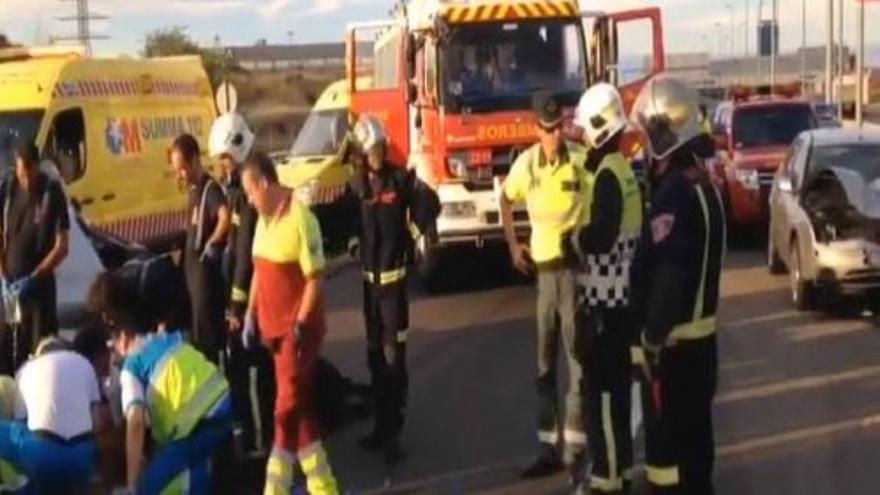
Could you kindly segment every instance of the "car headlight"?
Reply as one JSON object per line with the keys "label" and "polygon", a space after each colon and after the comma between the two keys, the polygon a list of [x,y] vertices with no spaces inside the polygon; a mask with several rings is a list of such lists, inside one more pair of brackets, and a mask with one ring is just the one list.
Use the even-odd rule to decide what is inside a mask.
{"label": "car headlight", "polygon": [[312,206],[316,199],[318,185],[317,180],[311,180],[295,188],[294,193],[298,201],[303,204],[308,206]]}
{"label": "car headlight", "polygon": [[476,207],[474,203],[470,201],[464,201],[462,202],[456,202],[444,203],[442,204],[441,215],[448,218],[467,218],[476,216]]}
{"label": "car headlight", "polygon": [[759,175],[757,170],[751,169],[737,169],[735,172],[736,180],[748,189],[760,189]]}

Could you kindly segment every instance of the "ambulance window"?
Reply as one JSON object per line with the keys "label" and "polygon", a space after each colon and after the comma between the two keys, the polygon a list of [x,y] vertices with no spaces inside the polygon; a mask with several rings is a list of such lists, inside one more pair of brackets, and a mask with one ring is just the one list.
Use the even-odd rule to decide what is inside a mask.
{"label": "ambulance window", "polygon": [[71,109],[59,113],[54,119],[47,142],[46,155],[55,162],[63,179],[68,184],[74,182],[83,176],[86,168],[86,150],[85,127],[82,109]]}
{"label": "ambulance window", "polygon": [[647,78],[653,70],[653,25],[649,19],[616,23],[616,30],[618,77],[618,84],[627,84]]}

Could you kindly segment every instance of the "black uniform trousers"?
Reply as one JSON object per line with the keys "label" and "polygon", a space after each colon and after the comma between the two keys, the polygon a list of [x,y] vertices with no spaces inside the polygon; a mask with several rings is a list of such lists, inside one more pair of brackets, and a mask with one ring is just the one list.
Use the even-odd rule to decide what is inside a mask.
{"label": "black uniform trousers", "polygon": [[376,402],[376,412],[375,433],[386,438],[400,435],[404,424],[404,415],[408,394],[408,373],[406,363],[406,338],[408,326],[408,299],[406,278],[383,286],[365,281],[363,285],[363,305],[367,336],[367,361],[371,376],[371,385]]}
{"label": "black uniform trousers", "polygon": [[224,366],[230,385],[230,396],[237,421],[241,424],[244,436],[242,442],[246,450],[261,451],[271,447],[274,430],[274,400],[276,391],[274,362],[269,349],[261,345],[251,349],[244,349],[239,334],[232,334],[228,337]]}
{"label": "black uniform trousers", "polygon": [[[660,384],[642,387],[645,412],[646,450],[647,476],[652,495],[712,495],[714,491],[712,480],[714,460],[714,443],[712,413],[712,404],[717,384],[717,346],[715,336],[680,342],[663,350],[658,374],[654,381]],[[653,386],[659,386],[659,405],[652,390]]]}
{"label": "black uniform trousers", "polygon": [[221,261],[200,260],[198,254],[187,252],[185,263],[185,275],[190,304],[190,321],[191,339],[194,345],[212,362],[219,364],[226,342],[227,333],[225,319],[225,287],[222,271]]}
{"label": "black uniform trousers", "polygon": [[0,339],[0,375],[14,376],[19,367],[27,360],[29,355],[34,352],[41,339],[58,333],[56,280],[53,275],[35,282],[30,294],[20,300],[21,322],[15,325],[5,324]]}
{"label": "black uniform trousers", "polygon": [[584,375],[587,397],[586,412],[588,439],[592,460],[590,484],[593,493],[616,493],[622,490],[627,472],[632,466],[631,401],[632,371],[630,345],[630,319],[625,309],[588,308],[584,317],[581,332],[586,344],[584,352],[586,371]]}

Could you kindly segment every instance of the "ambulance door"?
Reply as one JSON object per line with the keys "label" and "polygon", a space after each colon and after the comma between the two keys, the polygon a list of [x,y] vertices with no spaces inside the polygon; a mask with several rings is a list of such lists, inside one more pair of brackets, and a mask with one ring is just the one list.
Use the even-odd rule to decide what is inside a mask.
{"label": "ambulance door", "polygon": [[[410,102],[416,99],[415,85],[410,84],[411,78],[410,56],[407,51],[408,37],[404,26],[391,21],[387,23],[354,24],[349,27],[347,46],[347,76],[351,98],[351,115],[354,120],[363,115],[371,115],[379,119],[385,126],[389,139],[389,161],[400,166],[406,166],[410,143]],[[372,66],[368,65],[369,40],[375,40],[372,44]]]}

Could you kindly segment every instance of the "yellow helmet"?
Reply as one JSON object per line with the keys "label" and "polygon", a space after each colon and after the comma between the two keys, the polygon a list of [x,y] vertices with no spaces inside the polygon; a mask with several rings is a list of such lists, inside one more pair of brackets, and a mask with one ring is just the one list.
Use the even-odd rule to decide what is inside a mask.
{"label": "yellow helmet", "polygon": [[654,159],[661,160],[666,158],[683,145],[699,135],[702,131],[699,118],[697,93],[690,85],[674,77],[662,75],[653,78],[647,82],[640,92],[631,112],[631,120],[644,136],[649,152]]}

